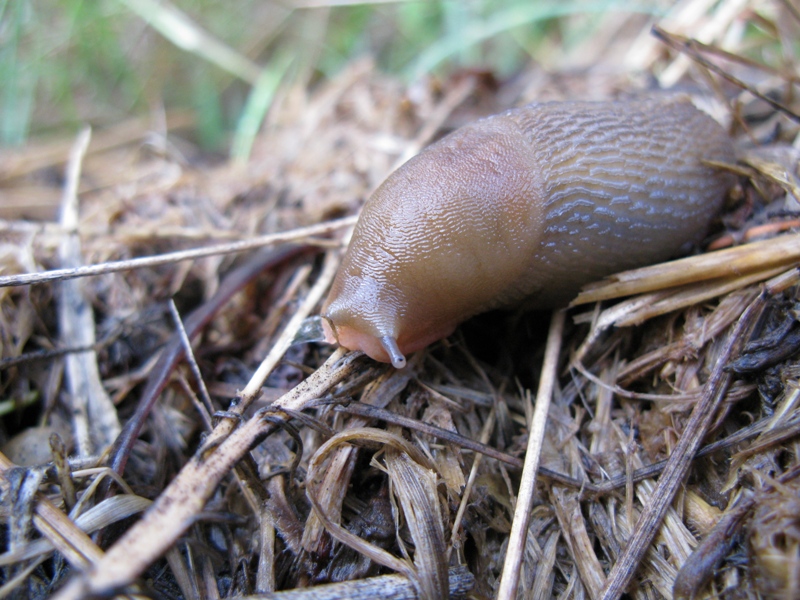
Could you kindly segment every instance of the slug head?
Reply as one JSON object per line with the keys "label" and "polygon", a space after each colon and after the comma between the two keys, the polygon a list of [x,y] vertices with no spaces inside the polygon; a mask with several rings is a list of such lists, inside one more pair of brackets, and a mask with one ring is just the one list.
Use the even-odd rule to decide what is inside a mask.
{"label": "slug head", "polygon": [[362,351],[375,360],[382,362],[390,362],[398,369],[406,366],[406,355],[450,334],[456,325],[437,327],[434,323],[420,324],[418,328],[403,327],[409,304],[407,294],[386,280],[378,281],[368,275],[352,272],[359,270],[349,268],[353,262],[349,251],[333,284],[332,289],[322,311],[324,332],[329,343],[337,343],[349,349]]}
{"label": "slug head", "polygon": [[461,129],[434,144],[392,173],[365,204],[350,244],[322,310],[329,340],[354,350],[362,350],[372,358],[401,368],[405,363],[404,356],[451,334],[459,323],[473,315],[495,307],[511,304],[523,295],[515,286],[537,236],[530,234],[542,226],[534,211],[530,211],[530,197],[537,191],[528,145],[515,122],[500,114]]}

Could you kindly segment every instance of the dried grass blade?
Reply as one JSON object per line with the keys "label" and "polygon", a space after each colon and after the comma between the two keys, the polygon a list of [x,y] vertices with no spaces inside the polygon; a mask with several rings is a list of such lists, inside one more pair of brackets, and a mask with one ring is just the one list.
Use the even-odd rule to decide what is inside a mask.
{"label": "dried grass blade", "polygon": [[[337,519],[341,509],[341,504],[350,483],[356,451],[352,446],[340,446],[332,457],[328,459],[328,466],[319,489],[325,491],[319,495],[321,504],[326,513]],[[381,413],[381,407],[385,406],[405,389],[414,374],[413,366],[409,365],[406,369],[400,370],[393,369],[385,371],[367,386],[362,399],[363,403],[352,403]],[[303,548],[310,552],[315,551],[323,541],[322,536],[325,529],[313,511],[306,521],[302,540]],[[363,414],[349,420],[346,425],[347,430],[364,427],[368,425],[373,415]]]}
{"label": "dried grass blade", "polygon": [[[42,169],[63,164],[71,143],[59,139],[53,142],[29,144],[23,148],[8,148],[0,149],[0,183],[16,178],[21,178]],[[115,124],[93,134],[91,143],[88,149],[89,156],[95,155],[142,139],[143,135],[151,126],[152,116],[148,115],[141,117],[134,117]],[[195,115],[188,111],[167,111],[164,119],[168,124],[168,131],[189,127],[195,123]],[[26,189],[41,191],[41,185]],[[13,223],[13,227],[26,225],[23,223]],[[49,224],[41,224],[44,228]]]}
{"label": "dried grass blade", "polygon": [[776,268],[761,270],[747,275],[722,278],[698,284],[692,284],[675,290],[667,296],[621,318],[614,325],[620,327],[639,325],[650,319],[695,305],[713,299],[776,276],[785,271],[785,265]]}
{"label": "dried grass blade", "polygon": [[331,535],[340,542],[349,546],[377,563],[403,574],[416,581],[416,568],[407,561],[399,558],[350,532],[332,519],[320,502],[320,491],[315,482],[326,458],[343,444],[349,444],[355,441],[376,443],[395,448],[411,456],[414,460],[432,468],[424,454],[418,449],[402,438],[389,432],[372,428],[356,428],[339,434],[330,439],[321,446],[309,462],[306,494],[317,516]]}
{"label": "dried grass blade", "polygon": [[164,37],[180,48],[198,56],[251,84],[255,84],[261,71],[258,65],[249,59],[204,30],[186,14],[168,2],[156,2],[152,0],[123,0],[125,5],[145,20]]}
{"label": "dried grass blade", "polygon": [[415,462],[406,454],[391,450],[386,455],[386,467],[401,505],[415,547],[414,558],[417,574],[416,581],[422,598],[447,600],[448,596],[448,579],[444,530],[437,494],[437,473]]}
{"label": "dried grass blade", "polygon": [[554,597],[553,588],[555,577],[555,573],[554,568],[556,560],[558,548],[558,543],[561,536],[560,532],[556,531],[551,533],[542,549],[541,557],[536,564],[536,568],[535,577],[531,589],[530,599],[535,600],[549,600]]}
{"label": "dried grass blade", "polygon": [[581,509],[577,493],[556,486],[552,491],[554,508],[561,527],[562,533],[578,570],[581,580],[592,598],[598,597],[605,579],[602,567],[593,547],[593,543],[588,533]]}

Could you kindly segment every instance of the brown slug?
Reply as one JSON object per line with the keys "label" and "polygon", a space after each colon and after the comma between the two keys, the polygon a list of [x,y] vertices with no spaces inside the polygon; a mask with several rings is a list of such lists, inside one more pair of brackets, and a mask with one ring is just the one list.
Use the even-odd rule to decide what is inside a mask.
{"label": "brown slug", "polygon": [[585,284],[616,272],[668,259],[700,240],[720,208],[734,178],[704,161],[735,162],[734,144],[720,125],[684,97],[630,101],[536,103],[474,122],[434,143],[391,174],[366,202],[321,314],[328,339],[400,368],[406,364],[404,356],[450,334],[461,321],[486,310],[523,305],[534,309],[564,306]]}

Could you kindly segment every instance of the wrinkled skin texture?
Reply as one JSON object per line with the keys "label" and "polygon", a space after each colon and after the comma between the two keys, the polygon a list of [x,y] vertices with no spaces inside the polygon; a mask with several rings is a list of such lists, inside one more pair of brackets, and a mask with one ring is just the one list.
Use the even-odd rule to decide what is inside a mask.
{"label": "wrinkled skin texture", "polygon": [[701,161],[735,162],[734,144],[718,124],[683,98],[612,102],[567,102],[534,104],[481,120],[462,128],[434,144],[393,172],[365,204],[350,245],[323,308],[329,338],[348,348],[362,350],[376,360],[403,365],[397,356],[391,360],[382,338],[396,344],[396,353],[408,354],[450,334],[458,324],[477,313],[521,304],[538,309],[565,305],[583,285],[612,273],[669,259],[703,237],[733,182],[732,176]]}

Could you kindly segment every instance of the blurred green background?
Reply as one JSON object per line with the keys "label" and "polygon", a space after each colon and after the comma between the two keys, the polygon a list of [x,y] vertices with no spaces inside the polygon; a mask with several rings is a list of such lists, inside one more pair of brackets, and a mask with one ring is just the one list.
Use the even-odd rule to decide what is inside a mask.
{"label": "blurred green background", "polygon": [[659,14],[672,2],[566,1],[497,0],[360,2],[315,0],[172,0],[0,0],[0,144],[7,147],[25,143],[30,137],[73,131],[83,122],[101,126],[156,109],[191,108],[196,114],[196,138],[206,150],[225,150],[250,109],[249,122],[258,122],[279,82],[294,79],[310,87],[335,76],[349,60],[370,56],[380,69],[411,81],[429,73],[445,74],[461,67],[485,68],[500,76],[513,73],[531,60],[546,61],[556,47],[561,52],[593,33],[599,22],[596,14],[623,10]]}

